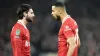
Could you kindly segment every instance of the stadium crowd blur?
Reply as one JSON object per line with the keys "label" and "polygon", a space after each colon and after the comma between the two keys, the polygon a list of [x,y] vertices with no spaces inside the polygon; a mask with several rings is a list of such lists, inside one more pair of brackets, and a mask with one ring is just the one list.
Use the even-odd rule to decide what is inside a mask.
{"label": "stadium crowd blur", "polygon": [[33,8],[34,12],[36,16],[33,23],[29,23],[28,26],[27,26],[30,31],[31,37],[31,55],[34,56],[57,56],[57,46],[58,40],[57,36],[61,23],[61,22],[53,20],[51,14],[51,7],[52,3],[54,3],[58,1],[64,1],[64,2],[66,6],[66,10],[70,16],[74,18],[76,20],[79,27],[79,34],[81,41],[81,46],[79,50],[79,56],[100,56],[100,15],[100,0],[0,0],[0,56],[12,56],[12,51],[10,41],[10,33],[12,26],[16,23],[18,19],[16,15],[16,11],[18,6],[21,4],[26,3],[30,4]]}

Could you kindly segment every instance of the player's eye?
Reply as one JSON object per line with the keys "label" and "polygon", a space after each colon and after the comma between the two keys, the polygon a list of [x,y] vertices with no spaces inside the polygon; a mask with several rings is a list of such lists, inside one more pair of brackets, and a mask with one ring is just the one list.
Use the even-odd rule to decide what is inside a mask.
{"label": "player's eye", "polygon": [[33,12],[30,13],[33,14]]}

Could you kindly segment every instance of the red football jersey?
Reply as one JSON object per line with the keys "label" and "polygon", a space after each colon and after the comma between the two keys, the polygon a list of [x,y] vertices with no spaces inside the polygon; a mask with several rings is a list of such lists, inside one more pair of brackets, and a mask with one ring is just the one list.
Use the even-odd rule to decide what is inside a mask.
{"label": "red football jersey", "polygon": [[11,41],[13,53],[13,56],[30,56],[30,37],[29,30],[25,27],[27,26],[23,25],[23,24],[19,19],[18,21],[13,27],[11,33]]}
{"label": "red football jersey", "polygon": [[[79,37],[77,36],[78,34],[78,26],[74,19],[73,20],[70,16],[66,16],[68,17],[65,17],[62,23],[58,36],[58,56],[67,56],[68,48],[69,50],[69,44],[67,43],[67,39],[70,37],[75,37],[76,43],[77,45],[79,41]],[[76,47],[72,56],[78,56],[77,51],[78,53],[78,47]]]}

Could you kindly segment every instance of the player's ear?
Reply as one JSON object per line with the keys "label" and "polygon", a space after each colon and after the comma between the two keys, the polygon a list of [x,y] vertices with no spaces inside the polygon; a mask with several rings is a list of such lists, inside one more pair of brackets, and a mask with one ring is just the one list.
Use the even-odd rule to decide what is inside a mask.
{"label": "player's ear", "polygon": [[61,10],[60,13],[61,14],[62,14]]}
{"label": "player's ear", "polygon": [[27,15],[26,11],[25,13],[24,11],[23,16],[26,17]]}
{"label": "player's ear", "polygon": [[59,14],[62,14],[62,11],[60,9]]}
{"label": "player's ear", "polygon": [[59,14],[62,14],[62,9],[60,7],[59,12]]}

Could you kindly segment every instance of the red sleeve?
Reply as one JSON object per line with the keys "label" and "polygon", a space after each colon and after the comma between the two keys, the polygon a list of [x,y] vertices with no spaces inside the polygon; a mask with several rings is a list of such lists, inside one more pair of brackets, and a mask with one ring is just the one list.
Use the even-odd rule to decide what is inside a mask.
{"label": "red sleeve", "polygon": [[13,55],[16,56],[21,56],[21,41],[22,43],[21,36],[21,30],[20,29],[17,29],[13,30],[12,34],[13,32],[12,36],[13,40],[12,38],[13,46]]}
{"label": "red sleeve", "polygon": [[73,37],[74,37],[74,33],[71,28],[67,28],[67,25],[64,30],[64,34],[66,38]]}
{"label": "red sleeve", "polygon": [[70,24],[69,25],[71,29],[75,32],[76,29],[78,29],[78,26],[75,20],[71,19],[70,22]]}
{"label": "red sleeve", "polygon": [[70,20],[68,23],[70,24],[66,25],[65,24],[64,30],[64,34],[66,38],[73,37],[75,36],[76,31],[75,31],[78,27],[75,21],[74,20]]}

